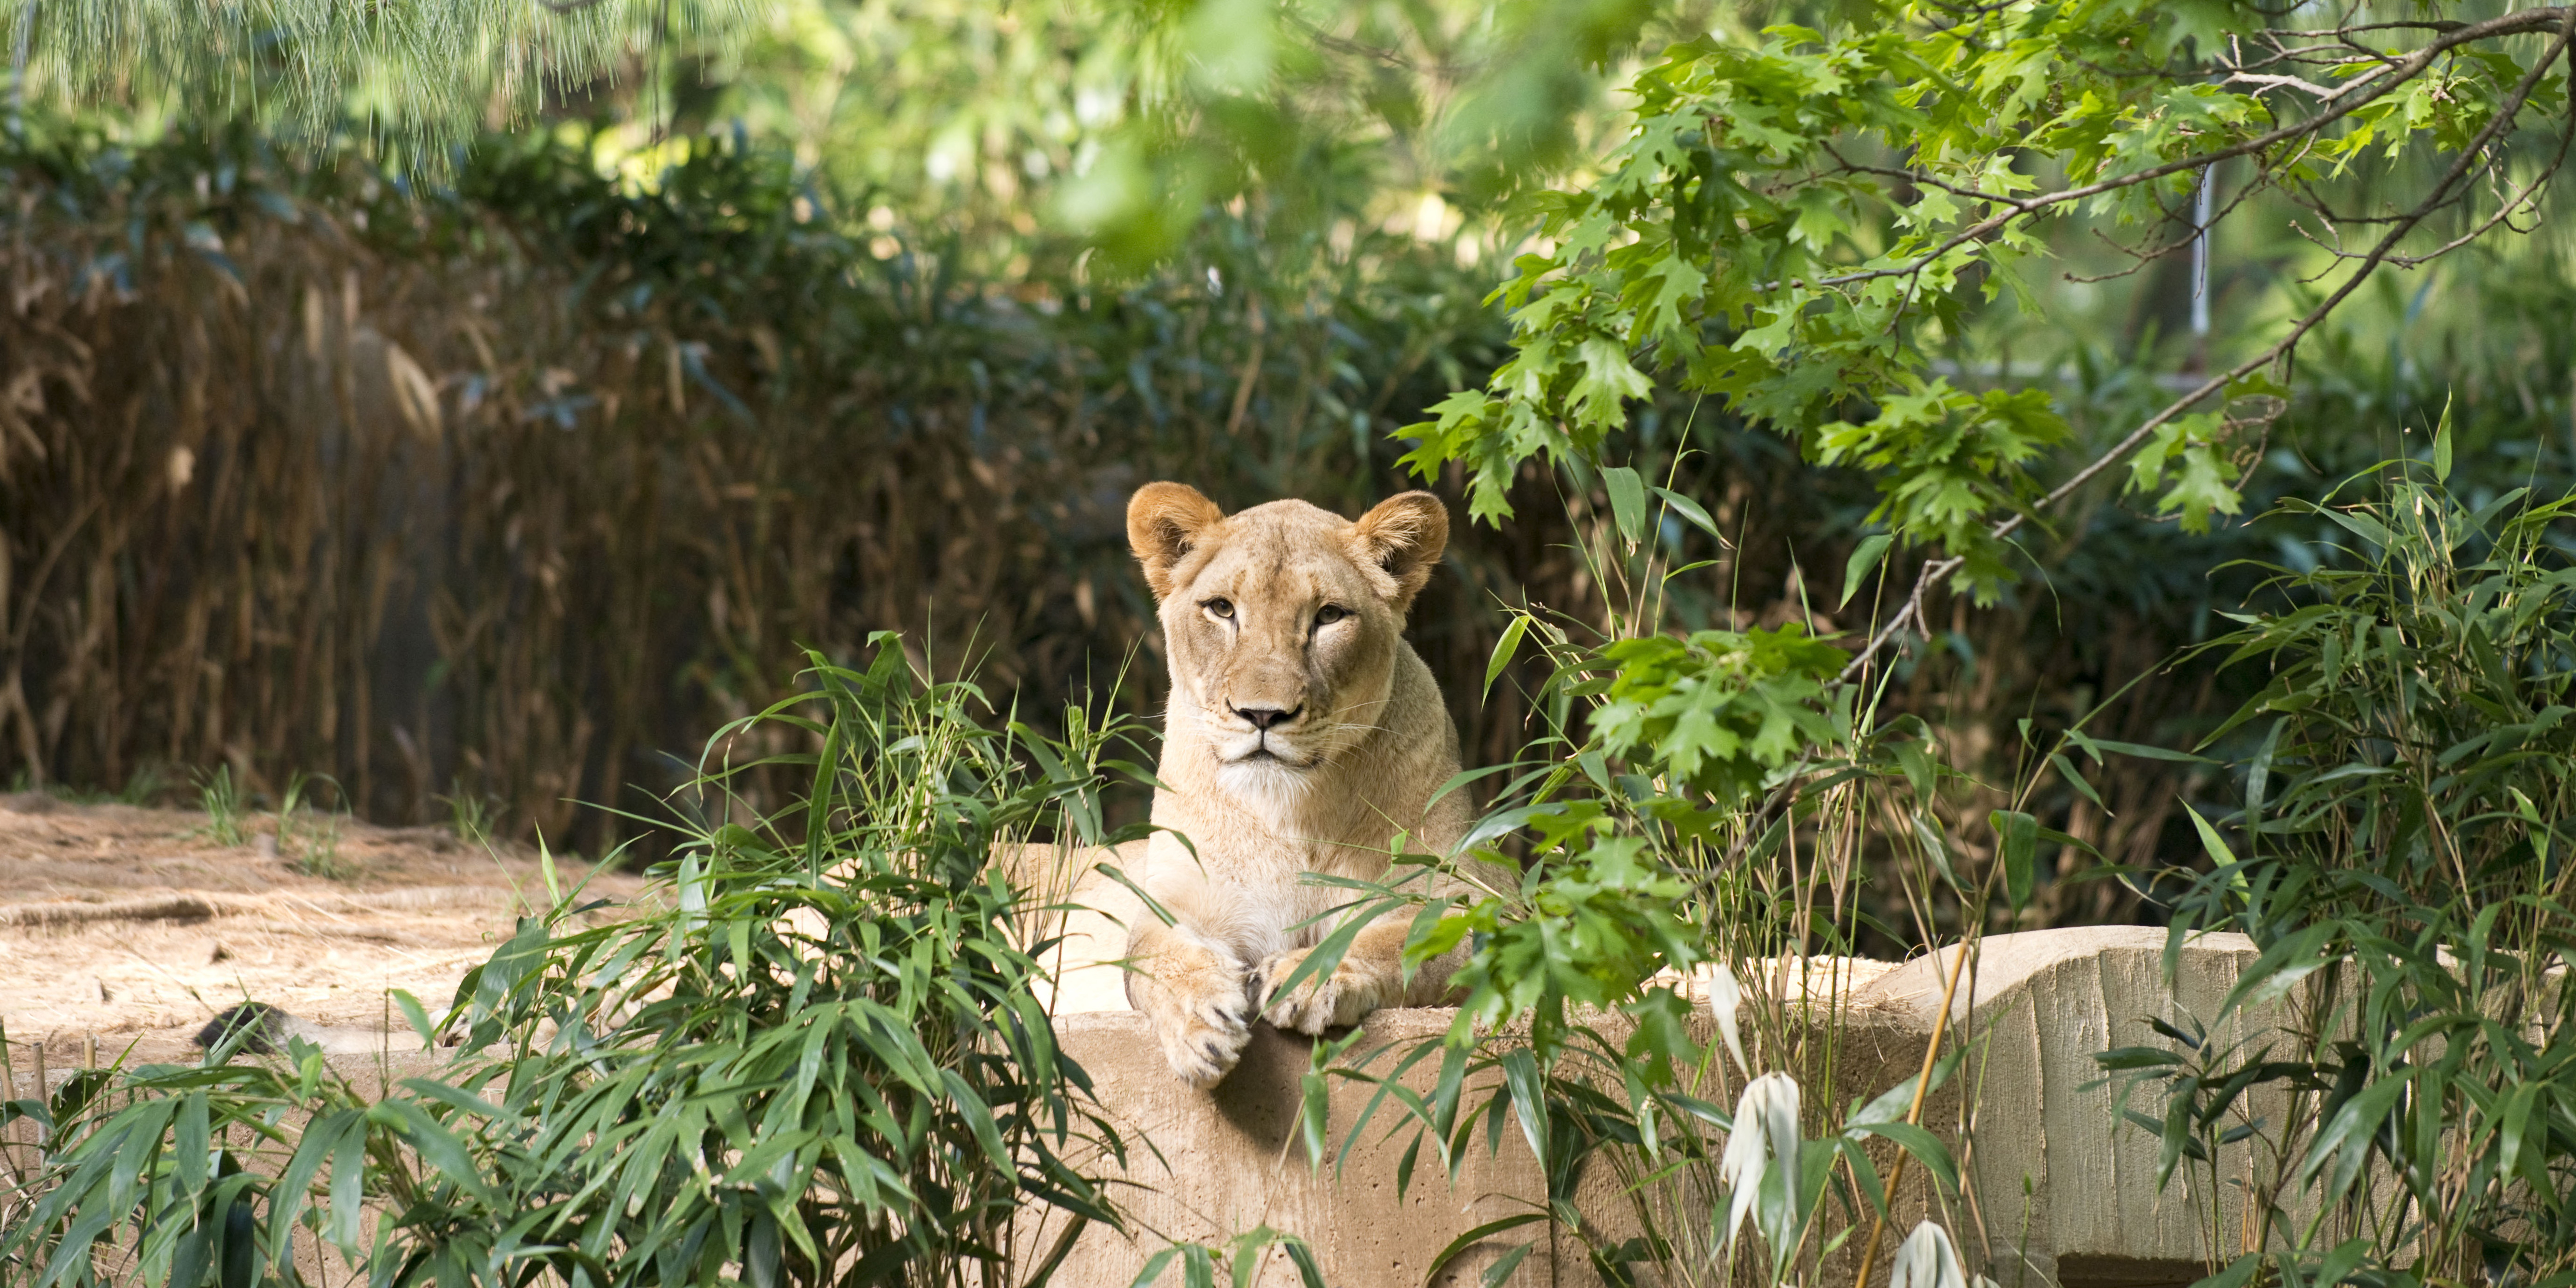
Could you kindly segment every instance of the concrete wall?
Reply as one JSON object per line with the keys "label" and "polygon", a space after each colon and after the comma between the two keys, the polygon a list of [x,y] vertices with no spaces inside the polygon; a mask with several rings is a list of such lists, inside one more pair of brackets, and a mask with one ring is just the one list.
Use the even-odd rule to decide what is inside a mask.
{"label": "concrete wall", "polygon": [[[1422,1285],[1432,1259],[1457,1236],[1480,1224],[1528,1209],[1546,1188],[1515,1126],[1498,1156],[1485,1151],[1481,1130],[1453,1189],[1430,1142],[1420,1150],[1407,1194],[1397,1198],[1397,1168],[1414,1134],[1409,1127],[1386,1139],[1400,1119],[1393,1105],[1381,1110],[1337,1174],[1311,1167],[1298,1120],[1301,1079],[1310,1067],[1311,1041],[1260,1025],[1237,1070],[1209,1093],[1192,1090],[1174,1078],[1138,1014],[1122,1011],[1072,1014],[1058,1021],[1062,1048],[1084,1066],[1134,1151],[1124,1175],[1135,1187],[1121,1193],[1137,1228],[1131,1238],[1097,1226],[1085,1233],[1053,1283],[1060,1286],[1128,1288],[1142,1262],[1172,1239],[1214,1243],[1262,1225],[1302,1235],[1312,1243],[1333,1288],[1361,1285]],[[1590,1282],[1562,1275],[1558,1263],[1581,1263],[1579,1252],[1556,1257],[1544,1249],[1555,1241],[1543,1223],[1494,1238],[1452,1261],[1438,1283],[1472,1285],[1505,1249],[1536,1237],[1542,1244],[1513,1282],[1531,1285]],[[1441,1038],[1453,1012],[1413,1009],[1381,1012],[1367,1020],[1359,1049],[1388,1048],[1392,1054]],[[1336,1085],[1325,1140],[1338,1149],[1373,1091],[1368,1086]],[[1263,1284],[1297,1283],[1282,1253],[1274,1251]],[[1437,1056],[1404,1078],[1418,1090],[1430,1087]]]}
{"label": "concrete wall", "polygon": [[[2092,1057],[2113,1046],[2169,1043],[2148,1029],[2150,1017],[2179,1023],[2210,1014],[2254,952],[2241,936],[2212,936],[2183,950],[2179,989],[2168,994],[2160,977],[2161,930],[2097,927],[1988,937],[1954,1003],[1948,1047],[1970,1052],[1960,1076],[1928,1102],[1925,1121],[1964,1157],[1967,1182],[1957,1206],[1941,1213],[1973,1268],[2008,1288],[2168,1288],[2201,1276],[2208,1196],[2182,1184],[2156,1191],[2157,1141],[2114,1118],[2114,1094]],[[1426,1142],[1401,1200],[1395,1178],[1414,1133],[1389,1106],[1335,1170],[1310,1167],[1296,1117],[1314,1044],[1260,1025],[1236,1072],[1211,1092],[1193,1091],[1171,1074],[1141,1016],[1125,1009],[1114,948],[1125,938],[1104,922],[1077,920],[1056,1002],[1060,1043],[1091,1074],[1099,1100],[1130,1142],[1120,1197],[1135,1218],[1130,1236],[1098,1226],[1083,1230],[1053,1282],[1059,1288],[1128,1288],[1143,1260],[1175,1239],[1214,1243],[1262,1224],[1307,1238],[1334,1288],[1416,1288],[1439,1251],[1468,1229],[1539,1205],[1547,1189],[1515,1123],[1489,1154],[1480,1128],[1453,1186]],[[1805,1093],[1844,1106],[1899,1084],[1919,1068],[1954,951],[1878,971],[1854,970],[1840,995],[1835,1067]],[[1577,1236],[1542,1222],[1492,1236],[1453,1261],[1437,1283],[1472,1284],[1512,1246],[1539,1242],[1509,1282],[1534,1288],[1597,1283]],[[1453,1011],[1389,1010],[1369,1017],[1351,1054],[1377,1053],[1372,1070],[1448,1032]],[[1606,1167],[1586,1177],[1577,1205],[1613,1241],[1639,1228]],[[364,1085],[435,1070],[443,1052],[333,1058]],[[1372,1090],[1337,1080],[1325,1139],[1338,1150]],[[2243,1215],[2233,1185],[2218,1192],[2218,1254],[2237,1252]],[[1917,1171],[1880,1261],[1925,1209]],[[1294,1285],[1294,1271],[1276,1251],[1258,1283]],[[1028,1230],[1026,1253],[1052,1247],[1061,1224]],[[2223,1152],[2221,1176],[2243,1174],[2246,1146]],[[1438,1068],[1435,1055],[1403,1080],[1426,1090]],[[1827,1281],[1851,1274],[1849,1249],[1828,1262]],[[2261,1039],[2241,1024],[2217,1040]]]}
{"label": "concrete wall", "polygon": [[[2007,1288],[2155,1288],[2200,1278],[2204,1219],[2182,1183],[2159,1195],[2154,1185],[2158,1143],[2138,1127],[2120,1125],[2095,1053],[2125,1044],[2169,1045],[2146,1022],[2211,1014],[2253,951],[2241,936],[2216,936],[2184,949],[2180,990],[2168,996],[2160,977],[2162,930],[2097,927],[1989,937],[1955,999],[1949,1045],[1970,1051],[1958,1079],[1927,1103],[1926,1122],[1968,1160],[1960,1205],[1944,1214],[1971,1265]],[[1424,1151],[1405,1199],[1395,1200],[1394,1172],[1413,1134],[1372,1127],[1335,1177],[1310,1169],[1294,1118],[1312,1043],[1262,1026],[1237,1071],[1211,1093],[1194,1092],[1171,1075],[1141,1017],[1092,992],[1099,1009],[1065,1012],[1058,1022],[1064,1048],[1084,1065],[1116,1118],[1161,1151],[1139,1155],[1127,1170],[1140,1234],[1087,1230],[1055,1282],[1065,1288],[1127,1288],[1141,1262],[1168,1239],[1215,1240],[1263,1224],[1309,1238],[1335,1288],[1414,1288],[1433,1254],[1466,1229],[1542,1202],[1546,1188],[1516,1127],[1490,1157],[1480,1136],[1454,1189]],[[1919,1068],[1953,954],[1945,952],[1859,982],[1845,997],[1839,1061],[1828,1093],[1841,1105],[1901,1083]],[[1577,1238],[1541,1225],[1502,1233],[1458,1260],[1439,1282],[1472,1284],[1502,1250],[1534,1237],[1542,1241],[1511,1282],[1534,1286],[1596,1283]],[[1437,1041],[1453,1017],[1447,1010],[1396,1010],[1372,1016],[1355,1051]],[[1606,1173],[1585,1186],[1583,1207],[1616,1237],[1636,1228]],[[1368,1089],[1337,1085],[1328,1140],[1338,1149]],[[1887,1249],[1924,1210],[1919,1171]],[[2233,1233],[2242,1218],[2233,1187],[2221,1186],[2220,1230]],[[1284,1262],[1262,1282],[1295,1283]],[[2222,1171],[2243,1171],[2241,1146]],[[1428,1085],[1429,1062],[1407,1082]]]}
{"label": "concrete wall", "polygon": [[[1926,1118],[1957,1151],[1968,1140],[1967,1211],[1949,1214],[1969,1259],[2006,1288],[2028,1281],[2077,1288],[2189,1283],[2203,1275],[2205,1193],[2193,1195],[2181,1176],[2161,1195],[2154,1186],[2159,1141],[2114,1113],[2118,1088],[2093,1060],[2096,1053],[2126,1045],[2175,1045],[2149,1028],[2153,1018],[2191,1030],[2190,1017],[2211,1015],[2255,950],[2242,935],[2213,935],[2183,949],[2178,988],[2168,993],[2161,976],[2162,929],[2113,927],[2029,932],[1986,938],[1953,1005],[1953,1035],[1970,1053],[1957,1081],[1927,1105]],[[1862,1013],[1884,1032],[1927,1035],[1939,1009],[1941,987],[1957,949],[1908,963],[1864,989]],[[2235,1187],[2221,1186],[2221,1255],[2234,1256],[2242,1212]],[[2221,1175],[2243,1175],[2244,1149],[2223,1152]],[[2152,1114],[2161,1106],[2147,1091],[2133,1105]],[[2225,1042],[2248,1036],[2240,1022],[2218,1035]],[[1891,1085],[1911,1072],[1886,1069],[1877,1085]]]}

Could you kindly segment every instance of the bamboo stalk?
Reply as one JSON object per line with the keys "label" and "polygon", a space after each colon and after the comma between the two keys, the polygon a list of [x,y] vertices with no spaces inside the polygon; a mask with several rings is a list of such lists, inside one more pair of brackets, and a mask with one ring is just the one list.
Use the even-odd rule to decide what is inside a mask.
{"label": "bamboo stalk", "polygon": [[[1955,991],[1976,941],[1963,940],[1945,986],[1940,1007],[1917,1080],[1914,1094],[1904,1122],[1918,1126],[1930,1086],[1930,1075],[1936,1063],[1945,1036]],[[1887,1223],[1887,1214],[1895,1205],[1909,1156],[1906,1151],[1900,1150],[1891,1169],[1885,1192],[1887,1207],[1874,1217],[1871,1230],[1863,1248],[1863,1254],[1854,1288],[1866,1288]]]}
{"label": "bamboo stalk", "polygon": [[[14,1102],[18,1097],[13,1065],[9,1057],[6,1041],[0,1041],[0,1102]],[[17,1134],[14,1127],[0,1126],[0,1154],[5,1154],[14,1173],[16,1161],[14,1153],[10,1152]]]}

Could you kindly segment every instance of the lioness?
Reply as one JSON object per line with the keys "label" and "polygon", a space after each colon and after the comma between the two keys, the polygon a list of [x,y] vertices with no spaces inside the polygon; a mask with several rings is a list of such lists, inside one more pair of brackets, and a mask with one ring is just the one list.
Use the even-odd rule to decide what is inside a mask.
{"label": "lioness", "polygon": [[1353,891],[1305,881],[1308,873],[1382,880],[1400,833],[1414,853],[1447,853],[1469,823],[1464,794],[1430,799],[1458,770],[1458,739],[1431,672],[1401,636],[1407,611],[1444,551],[1449,519],[1439,499],[1419,490],[1391,498],[1354,522],[1299,500],[1274,501],[1229,516],[1192,487],[1163,481],[1140,488],[1127,508],[1130,545],[1158,602],[1172,681],[1154,804],[1145,889],[1174,921],[1146,914],[1130,921],[1128,1003],[1148,1016],[1174,1072],[1196,1087],[1216,1084],[1237,1062],[1256,1012],[1277,1026],[1317,1035],[1383,1006],[1435,1003],[1446,989],[1445,963],[1403,979],[1401,955],[1410,919],[1391,916],[1360,931],[1338,967],[1263,1008],[1267,995],[1332,928],[1320,915],[1355,898]]}

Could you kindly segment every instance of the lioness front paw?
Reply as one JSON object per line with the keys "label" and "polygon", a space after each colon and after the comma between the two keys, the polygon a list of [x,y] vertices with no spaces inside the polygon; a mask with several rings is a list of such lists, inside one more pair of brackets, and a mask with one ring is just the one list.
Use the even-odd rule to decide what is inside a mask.
{"label": "lioness front paw", "polygon": [[1188,963],[1185,969],[1170,969],[1170,958],[1165,959],[1168,977],[1156,979],[1145,1006],[1171,1069],[1186,1082],[1197,1088],[1211,1087],[1233,1069],[1249,1039],[1252,1004],[1244,985],[1243,971],[1236,962],[1208,953],[1206,961]]}
{"label": "lioness front paw", "polygon": [[[1385,1003],[1379,977],[1346,958],[1327,973],[1304,980],[1293,990],[1268,1005],[1261,1015],[1277,1028],[1319,1036],[1329,1029],[1353,1025]],[[1268,1003],[1270,991],[1294,974],[1311,949],[1293,949],[1271,955],[1254,973],[1254,996]]]}

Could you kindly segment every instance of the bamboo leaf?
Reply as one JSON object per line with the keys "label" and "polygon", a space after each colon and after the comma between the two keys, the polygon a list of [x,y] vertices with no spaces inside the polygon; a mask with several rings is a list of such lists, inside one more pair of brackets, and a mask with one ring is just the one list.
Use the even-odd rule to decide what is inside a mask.
{"label": "bamboo leaf", "polygon": [[1862,583],[1878,566],[1888,551],[1894,539],[1892,534],[1881,533],[1866,537],[1857,545],[1847,562],[1844,585],[1838,606],[1848,606]]}
{"label": "bamboo leaf", "polygon": [[1624,466],[1603,467],[1601,474],[1612,505],[1614,520],[1621,535],[1632,546],[1642,542],[1646,521],[1645,486],[1635,469]]}
{"label": "bamboo leaf", "polygon": [[1705,508],[1692,498],[1667,488],[1657,487],[1652,490],[1672,510],[1716,540],[1722,548],[1727,548],[1727,543]]}
{"label": "bamboo leaf", "polygon": [[1989,821],[1997,835],[1999,856],[2003,866],[2008,906],[2017,912],[2029,906],[2035,886],[2035,853],[2039,830],[2036,819],[2029,814],[2018,811],[1995,810],[1990,812]]}
{"label": "bamboo leaf", "polygon": [[1548,1219],[1545,1212],[1523,1212],[1480,1224],[1458,1235],[1436,1253],[1425,1270],[1423,1280],[1426,1284],[1436,1282],[1440,1272],[1459,1256],[1475,1245],[1497,1234]]}
{"label": "bamboo leaf", "polygon": [[1943,1193],[1956,1193],[1958,1186],[1957,1168],[1946,1147],[1929,1131],[1917,1125],[1899,1121],[1854,1124],[1846,1130],[1860,1134],[1881,1136],[1898,1144],[1941,1183]]}
{"label": "bamboo leaf", "polygon": [[1515,657],[1531,620],[1525,615],[1515,614],[1495,646],[1487,664],[1480,696],[1489,695],[1496,680],[1509,666]]}

